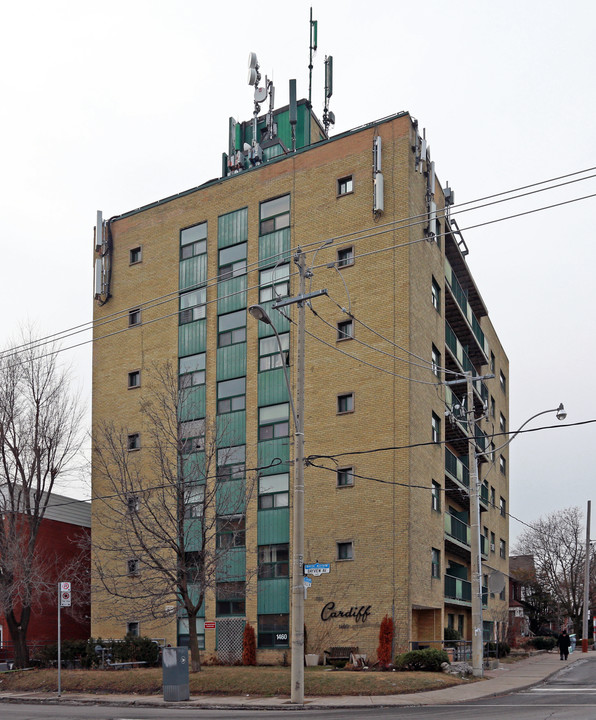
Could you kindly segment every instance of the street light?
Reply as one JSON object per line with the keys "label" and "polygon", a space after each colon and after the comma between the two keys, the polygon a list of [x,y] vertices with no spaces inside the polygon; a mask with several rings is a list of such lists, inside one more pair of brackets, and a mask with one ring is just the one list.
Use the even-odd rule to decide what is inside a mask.
{"label": "street light", "polygon": [[[473,433],[469,431],[468,435],[469,455],[471,459],[470,478],[470,500],[472,520],[472,530],[471,543],[472,557],[476,557],[477,572],[472,574],[472,623],[473,627],[472,642],[472,656],[473,674],[478,677],[483,677],[483,620],[482,597],[482,563],[480,529],[480,482],[478,470],[478,458],[487,455],[487,451],[477,452],[475,446],[475,439]],[[564,420],[567,415],[562,402],[558,407],[539,412],[527,419],[507,441],[490,452],[494,453],[508,446],[529,422],[542,415],[554,412],[559,421]],[[473,413],[473,378],[472,373],[466,373],[468,404],[468,412]]]}

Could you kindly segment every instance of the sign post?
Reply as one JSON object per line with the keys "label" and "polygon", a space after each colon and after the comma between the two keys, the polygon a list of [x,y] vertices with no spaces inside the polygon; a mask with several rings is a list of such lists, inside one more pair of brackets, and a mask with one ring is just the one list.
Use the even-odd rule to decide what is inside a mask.
{"label": "sign post", "polygon": [[57,610],[58,614],[57,623],[58,636],[57,639],[58,655],[57,659],[58,663],[58,697],[61,697],[61,607],[71,607],[71,582],[60,582],[58,585],[58,606]]}

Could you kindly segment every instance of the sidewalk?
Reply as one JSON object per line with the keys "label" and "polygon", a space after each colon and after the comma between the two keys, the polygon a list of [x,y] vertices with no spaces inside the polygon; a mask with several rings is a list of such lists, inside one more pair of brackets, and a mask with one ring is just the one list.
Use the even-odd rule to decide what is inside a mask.
{"label": "sidewalk", "polygon": [[[570,664],[582,660],[596,662],[596,653],[583,654],[576,651],[567,662],[561,662],[557,653],[541,654],[510,665],[502,665],[496,670],[485,672],[485,680],[443,689],[410,694],[375,696],[350,696],[306,697],[304,707],[327,708],[374,706],[400,706],[441,705],[506,694],[536,685]],[[296,709],[287,698],[271,698],[240,696],[230,697],[192,696],[189,701],[178,703],[166,703],[161,696],[75,694],[68,693],[57,699],[56,693],[32,692],[0,692],[0,702],[54,704],[60,703],[123,706],[178,707],[191,707],[217,709],[225,708],[268,709]]]}

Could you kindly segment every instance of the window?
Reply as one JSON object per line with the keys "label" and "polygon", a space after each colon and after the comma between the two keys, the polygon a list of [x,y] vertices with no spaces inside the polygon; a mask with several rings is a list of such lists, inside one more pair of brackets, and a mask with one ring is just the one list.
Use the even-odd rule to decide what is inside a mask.
{"label": "window", "polygon": [[138,512],[140,508],[140,500],[138,496],[134,494],[129,494],[127,497],[127,510],[128,514],[133,514]]}
{"label": "window", "polygon": [[348,541],[346,542],[337,542],[337,561],[349,560],[353,560],[353,541]]}
{"label": "window", "polygon": [[431,506],[434,511],[440,512],[441,508],[441,488],[440,484],[433,480],[432,482],[431,497]]}
{"label": "window", "polygon": [[139,307],[135,309],[129,310],[128,319],[128,326],[133,327],[141,324],[141,311]]}
{"label": "window", "polygon": [[259,408],[259,441],[281,438],[289,435],[289,403],[281,403],[281,404],[263,407]]}
{"label": "window", "polygon": [[507,389],[506,384],[506,378],[503,372],[501,370],[499,374],[500,382],[500,386],[503,392],[506,392]]}
{"label": "window", "polygon": [[261,303],[273,300],[279,297],[286,297],[289,293],[289,264],[284,264],[276,267],[260,271],[259,290],[259,300]]}
{"label": "window", "polygon": [[490,488],[490,504],[492,507],[496,507],[496,494],[495,489],[492,485]]}
{"label": "window", "polygon": [[506,544],[505,540],[501,539],[500,540],[500,549],[499,553],[501,558],[506,558]]}
{"label": "window", "polygon": [[[190,642],[189,625],[189,619],[186,617],[178,617],[178,642],[179,646],[188,647]],[[199,649],[204,650],[205,648],[205,641],[204,618],[198,618],[195,620],[196,626],[198,645]]]}
{"label": "window", "polygon": [[441,355],[433,343],[432,347],[431,352],[432,372],[438,377],[440,377]]}
{"label": "window", "polygon": [[142,259],[142,249],[140,245],[129,250],[129,263],[132,264],[140,263]]}
{"label": "window", "polygon": [[495,372],[495,357],[494,353],[490,350],[490,371],[493,375]]}
{"label": "window", "polygon": [[127,560],[127,574],[130,576],[137,576],[139,572],[139,560],[135,558]]}
{"label": "window", "polygon": [[464,615],[460,614],[458,616],[458,632],[463,639],[464,635]]}
{"label": "window", "polygon": [[506,473],[506,458],[502,455],[500,455],[499,461],[499,465],[501,473],[505,475]]}
{"label": "window", "polygon": [[233,516],[228,516],[217,518],[217,540],[216,544],[218,548],[224,548],[245,547],[245,517],[242,515],[237,515]]}
{"label": "window", "polygon": [[345,394],[341,394],[337,396],[337,414],[341,414],[350,413],[354,411],[354,393],[347,393]]}
{"label": "window", "polygon": [[503,517],[507,517],[506,502],[505,498],[501,497],[500,497],[500,515]]}
{"label": "window", "polygon": [[205,485],[192,484],[185,487],[184,504],[185,508],[184,513],[184,517],[188,519],[195,518],[199,518],[203,517],[204,502],[205,496]]}
{"label": "window", "polygon": [[205,383],[205,368],[206,358],[205,353],[200,353],[179,359],[179,385],[180,389],[184,389],[203,384]]}
{"label": "window", "polygon": [[490,534],[490,548],[491,552],[495,553],[495,543],[496,541],[495,534],[496,533],[492,532]]}
{"label": "window", "polygon": [[274,544],[259,546],[258,551],[258,578],[264,579],[284,577],[285,578],[289,577],[289,544]]}
{"label": "window", "polygon": [[431,421],[431,437],[433,443],[440,443],[441,439],[441,421],[439,417],[433,411]]}
{"label": "window", "polygon": [[[282,357],[280,356],[279,347],[275,336],[270,336],[259,339],[259,370],[262,371],[282,367]],[[289,333],[284,333],[279,335],[283,357],[283,361],[287,366],[287,362],[289,351]]]}
{"label": "window", "polygon": [[493,396],[491,394],[490,401],[490,414],[492,418],[494,418],[496,413],[495,400]]}
{"label": "window", "polygon": [[447,627],[451,629],[454,629],[454,621],[455,617],[454,614],[450,613],[448,613],[448,623]]}
{"label": "window", "polygon": [[337,486],[342,487],[353,486],[354,482],[354,471],[353,467],[347,467],[343,468],[337,468]]}
{"label": "window", "polygon": [[345,321],[340,321],[337,325],[337,340],[342,340],[353,339],[354,335],[354,325],[353,320],[347,320]]}
{"label": "window", "polygon": [[499,422],[500,432],[505,433],[506,431],[506,421],[504,416],[501,412],[500,415]]}
{"label": "window", "polygon": [[217,410],[218,414],[222,414],[245,409],[246,378],[242,377],[224,381],[217,382]]}
{"label": "window", "polygon": [[433,276],[432,281],[431,291],[432,295],[431,297],[433,306],[439,313],[441,309],[441,304],[440,300],[441,296],[441,291],[439,286]]}
{"label": "window", "polygon": [[437,548],[432,548],[431,555],[431,576],[434,578],[440,578],[440,552]]}
{"label": "window", "polygon": [[282,473],[280,474],[261,476],[259,480],[259,491],[258,506],[260,510],[270,509],[289,506],[289,473]]}
{"label": "window", "polygon": [[227,615],[245,615],[245,581],[236,581],[234,582],[223,582],[217,583],[216,596],[216,613],[218,616]]}
{"label": "window", "polygon": [[128,636],[129,635],[136,637],[139,637],[140,630],[139,627],[139,622],[128,622],[127,624],[127,628],[126,632]]}
{"label": "window", "polygon": [[127,450],[131,451],[140,449],[141,445],[140,444],[140,433],[132,433],[127,436]]}
{"label": "window", "polygon": [[245,445],[240,446],[236,446],[218,449],[217,454],[217,476],[218,480],[232,480],[244,478],[245,464]]}
{"label": "window", "polygon": [[205,419],[198,419],[179,423],[180,446],[182,455],[187,455],[204,449],[205,445]]}
{"label": "window", "polygon": [[337,254],[337,266],[341,268],[342,267],[353,265],[355,260],[354,255],[354,246],[343,248],[338,249]]}
{"label": "window", "polygon": [[219,273],[218,280],[223,281],[246,274],[247,243],[242,243],[224,248],[219,251]]}
{"label": "window", "polygon": [[337,195],[339,196],[354,192],[353,191],[353,179],[351,175],[337,180]]}
{"label": "window", "polygon": [[219,316],[218,321],[218,347],[222,347],[246,341],[246,310],[238,311]]}
{"label": "window", "polygon": [[505,601],[505,588],[504,588],[500,591],[499,595],[499,599],[503,601],[504,599]]}
{"label": "window", "polygon": [[140,387],[141,379],[141,374],[139,370],[128,372],[128,388],[130,389]]}
{"label": "window", "polygon": [[180,316],[179,323],[181,325],[205,318],[206,312],[205,302],[206,302],[206,288],[200,288],[189,292],[182,293],[180,296]]}
{"label": "window", "polygon": [[279,614],[277,615],[258,615],[258,644],[259,648],[272,647],[289,647],[289,614]]}
{"label": "window", "polygon": [[491,462],[494,462],[495,458],[495,445],[492,441],[489,445],[488,452],[489,458]]}
{"label": "window", "polygon": [[281,197],[261,203],[260,208],[260,235],[264,235],[290,226],[290,195],[286,195]]}
{"label": "window", "polygon": [[194,256],[206,253],[207,247],[206,239],[207,237],[207,221],[186,229],[182,230],[180,236],[180,259],[184,260]]}

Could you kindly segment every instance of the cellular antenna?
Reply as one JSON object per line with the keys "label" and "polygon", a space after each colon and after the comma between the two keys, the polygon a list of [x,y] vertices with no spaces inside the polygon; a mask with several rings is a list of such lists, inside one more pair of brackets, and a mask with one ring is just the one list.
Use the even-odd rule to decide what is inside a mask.
{"label": "cellular antenna", "polygon": [[312,80],[313,60],[313,56],[317,49],[317,39],[318,21],[313,20],[312,7],[310,9],[310,20],[309,27],[310,33],[309,56],[309,89],[308,100],[309,104],[308,111],[309,109],[308,122],[308,144],[310,144],[311,138],[311,119],[312,99]]}
{"label": "cellular antenna", "polygon": [[332,56],[326,56],[325,61],[325,102],[323,116],[323,121],[325,132],[328,138],[329,132],[329,125],[335,124],[335,117],[333,112],[329,111],[329,100],[333,93],[333,60]]}

